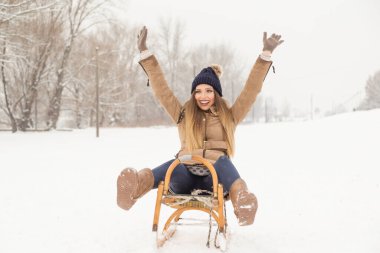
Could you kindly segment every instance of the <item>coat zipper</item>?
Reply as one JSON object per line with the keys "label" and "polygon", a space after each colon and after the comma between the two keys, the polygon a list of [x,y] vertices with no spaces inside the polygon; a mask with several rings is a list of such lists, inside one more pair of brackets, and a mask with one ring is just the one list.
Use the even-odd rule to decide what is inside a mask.
{"label": "coat zipper", "polygon": [[205,158],[206,152],[206,145],[207,139],[206,132],[207,128],[206,130],[207,123],[206,116],[205,114],[203,119],[204,125],[204,131],[203,146],[203,158]]}

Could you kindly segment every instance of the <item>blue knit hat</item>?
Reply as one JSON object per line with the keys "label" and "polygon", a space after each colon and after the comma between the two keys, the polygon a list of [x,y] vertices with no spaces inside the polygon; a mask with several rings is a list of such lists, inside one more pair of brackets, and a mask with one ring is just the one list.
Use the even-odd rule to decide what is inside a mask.
{"label": "blue knit hat", "polygon": [[214,64],[209,67],[202,69],[200,73],[195,77],[192,83],[191,93],[193,93],[196,87],[200,84],[207,84],[213,87],[216,92],[222,97],[222,89],[221,84],[219,78],[221,76],[222,72],[221,66]]}

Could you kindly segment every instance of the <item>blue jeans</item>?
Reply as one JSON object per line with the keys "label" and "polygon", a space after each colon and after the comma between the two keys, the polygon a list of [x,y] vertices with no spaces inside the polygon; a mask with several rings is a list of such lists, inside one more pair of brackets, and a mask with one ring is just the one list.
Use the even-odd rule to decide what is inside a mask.
{"label": "blue jeans", "polygon": [[[212,191],[212,178],[211,174],[206,176],[198,176],[191,173],[183,164],[179,164],[174,170],[172,174],[169,186],[172,191],[178,194],[190,194],[192,190],[197,189]],[[221,156],[215,163],[214,165],[218,178],[219,183],[223,184],[223,189],[225,193],[229,191],[232,184],[236,179],[240,178],[238,171],[227,156]],[[152,170],[154,177],[154,187],[152,188],[157,188],[160,182],[164,181],[166,173],[169,167],[174,160],[173,159],[157,167]]]}

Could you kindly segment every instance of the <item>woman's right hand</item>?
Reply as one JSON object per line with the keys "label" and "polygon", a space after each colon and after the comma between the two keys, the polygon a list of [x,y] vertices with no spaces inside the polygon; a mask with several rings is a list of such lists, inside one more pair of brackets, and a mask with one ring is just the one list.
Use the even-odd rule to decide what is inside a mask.
{"label": "woman's right hand", "polygon": [[271,53],[273,53],[273,50],[278,46],[284,42],[284,40],[279,40],[281,39],[281,35],[274,34],[274,33],[268,38],[267,39],[267,34],[265,31],[263,34],[263,51],[268,51]]}
{"label": "woman's right hand", "polygon": [[144,26],[140,31],[138,35],[138,40],[137,45],[140,52],[144,51],[148,49],[146,45],[147,33],[148,31],[146,27]]}

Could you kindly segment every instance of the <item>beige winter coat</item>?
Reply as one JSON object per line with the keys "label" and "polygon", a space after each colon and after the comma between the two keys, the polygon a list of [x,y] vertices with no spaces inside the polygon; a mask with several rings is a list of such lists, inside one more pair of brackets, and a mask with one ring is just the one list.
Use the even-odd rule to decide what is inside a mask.
{"label": "beige winter coat", "polygon": [[[215,111],[211,109],[211,112],[204,113],[204,131],[205,135],[203,139],[205,140],[202,149],[193,150],[191,153],[186,148],[184,128],[179,125],[184,123],[183,119],[178,125],[181,148],[178,154],[180,156],[188,154],[199,155],[207,159],[213,164],[221,155],[226,155],[227,144],[225,141],[224,130]],[[242,121],[250,109],[262,87],[264,80],[272,62],[263,60],[259,57],[251,70],[243,90],[230,109],[231,109],[235,127]],[[182,109],[182,105],[174,95],[172,91],[169,87],[158,62],[155,56],[151,56],[146,59],[139,61],[148,76],[149,81],[153,89],[155,96],[165,109],[175,123],[178,122]]]}

